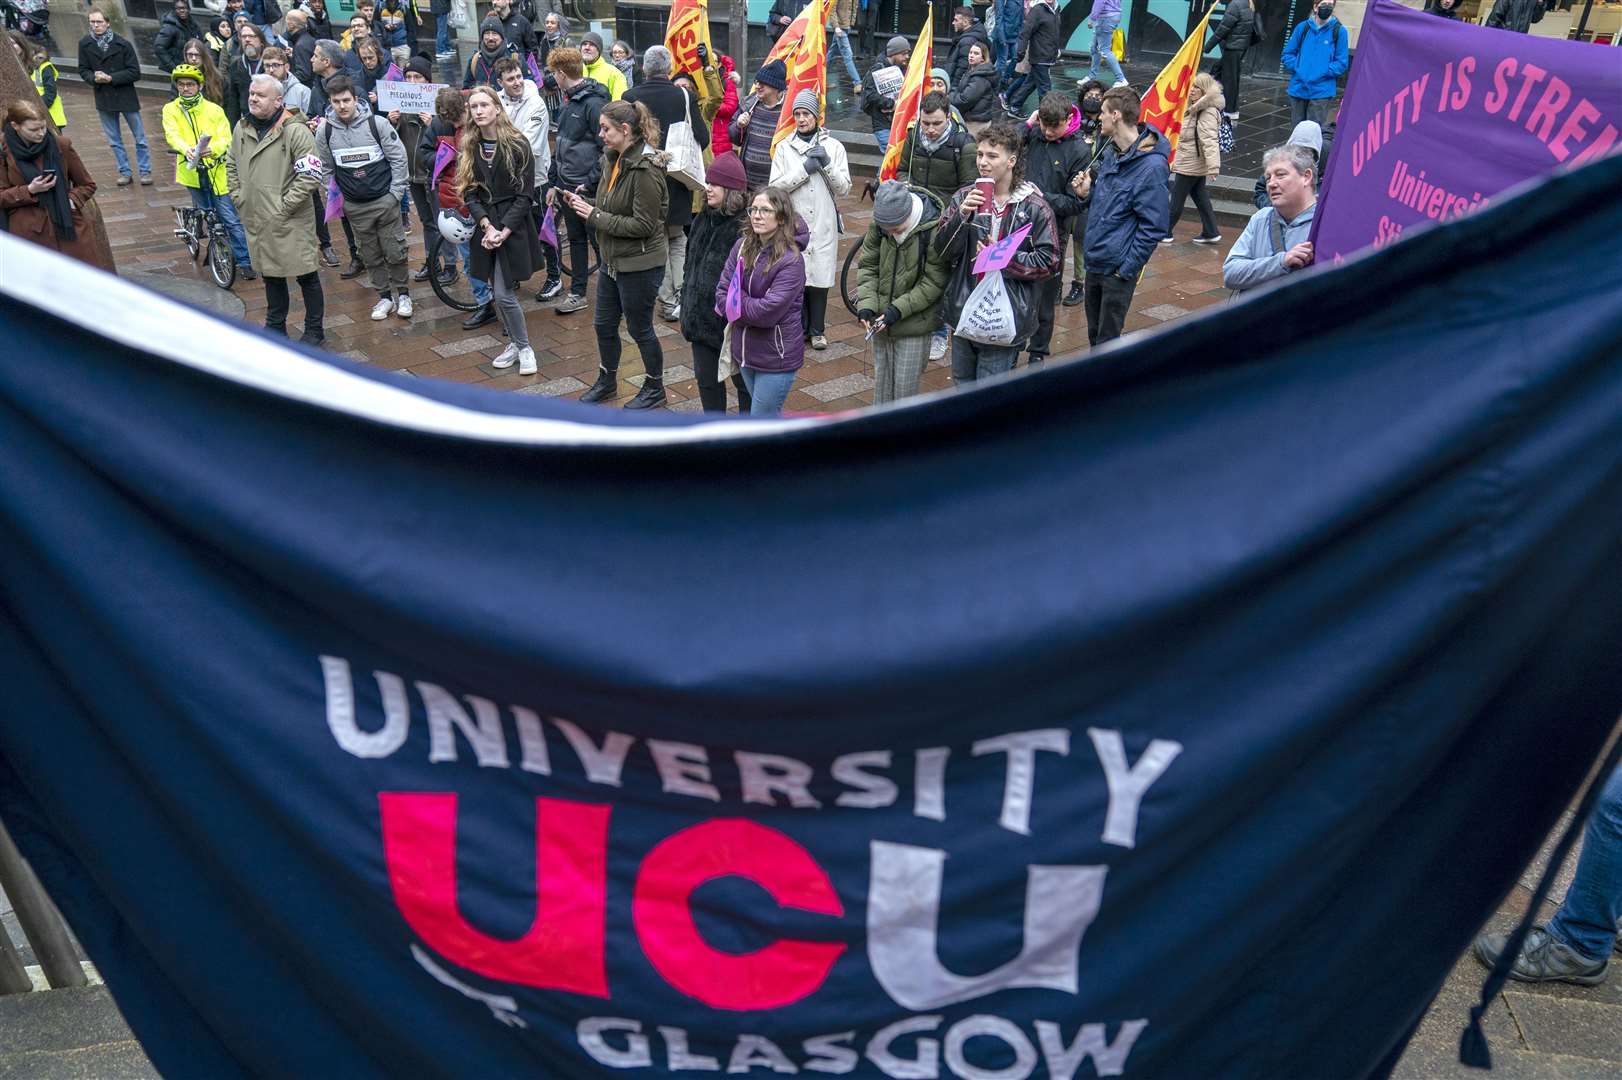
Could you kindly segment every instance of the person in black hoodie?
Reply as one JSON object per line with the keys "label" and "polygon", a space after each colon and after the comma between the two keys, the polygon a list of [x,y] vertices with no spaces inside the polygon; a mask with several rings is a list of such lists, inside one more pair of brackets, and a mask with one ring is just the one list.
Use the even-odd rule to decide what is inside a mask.
{"label": "person in black hoodie", "polygon": [[1209,48],[1221,47],[1219,76],[1226,104],[1226,115],[1231,119],[1239,119],[1239,96],[1242,64],[1246,52],[1258,39],[1256,16],[1250,0],[1228,0],[1223,16],[1213,33]]}
{"label": "person in black hoodie", "polygon": [[1075,176],[1091,164],[1091,150],[1081,135],[1082,113],[1063,92],[1051,91],[1041,99],[1035,120],[1027,124],[1025,159],[1026,177],[1037,187],[1053,211],[1059,270],[1039,284],[1037,298],[1037,324],[1029,344],[1028,366],[1039,366],[1049,353],[1055,313],[1062,284],[1066,243],[1074,230],[1074,222],[1084,209],[1070,185]]}
{"label": "person in black hoodie", "polygon": [[[727,400],[725,383],[720,380],[718,371],[727,321],[715,311],[714,299],[731,251],[743,226],[748,202],[746,173],[742,161],[730,151],[717,155],[706,170],[705,208],[693,221],[686,249],[685,271],[680,297],[680,326],[683,337],[691,343],[694,370],[704,411],[725,413]],[[733,371],[732,380],[737,390],[739,414],[748,415],[753,402],[740,371]]]}
{"label": "person in black hoodie", "polygon": [[991,52],[989,36],[980,22],[975,19],[972,9],[965,3],[952,11],[952,43],[949,62],[946,66],[953,86],[959,85],[965,80],[972,66],[969,57],[969,49],[977,43],[981,45],[985,56],[989,59]]}
{"label": "person in black hoodie", "polygon": [[325,0],[306,0],[307,12],[308,17],[307,28],[310,34],[318,40],[337,40],[338,36],[334,31],[330,16],[327,11]]}
{"label": "person in black hoodie", "polygon": [[154,52],[160,69],[166,73],[182,62],[181,51],[187,40],[204,38],[204,28],[192,18],[188,0],[175,0],[173,9],[162,17],[154,42]]}
{"label": "person in black hoodie", "polygon": [[95,106],[120,174],[118,186],[129,186],[132,182],[130,164],[119,127],[119,117],[123,116],[134,140],[142,185],[152,185],[150,158],[135,85],[140,76],[139,60],[133,45],[126,39],[113,33],[105,13],[92,7],[87,15],[90,32],[80,40],[78,48],[79,72],[84,83],[93,87]]}
{"label": "person in black hoodie", "polygon": [[570,289],[559,301],[555,310],[561,315],[588,307],[586,297],[588,228],[565,200],[556,197],[559,186],[576,193],[595,193],[601,176],[603,149],[599,126],[602,108],[609,103],[609,91],[599,82],[585,78],[583,60],[579,49],[563,47],[552,49],[547,62],[560,90],[561,101],[556,128],[556,142],[548,178],[547,204],[558,207],[557,215],[567,228],[570,257]]}
{"label": "person in black hoodie", "polygon": [[910,57],[911,47],[905,38],[899,35],[888,39],[883,60],[875,65],[863,79],[858,97],[858,107],[871,118],[875,138],[883,154],[888,148],[895,108]]}
{"label": "person in black hoodie", "polygon": [[999,76],[988,45],[976,43],[967,50],[970,65],[964,78],[960,81],[954,78],[953,87],[949,96],[952,106],[958,109],[971,133],[977,136],[984,126],[1002,113],[998,98]]}

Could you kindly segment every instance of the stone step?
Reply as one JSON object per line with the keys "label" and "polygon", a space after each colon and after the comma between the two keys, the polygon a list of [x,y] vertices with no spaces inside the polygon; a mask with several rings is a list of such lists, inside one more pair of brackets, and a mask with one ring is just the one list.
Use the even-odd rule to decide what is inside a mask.
{"label": "stone step", "polygon": [[97,986],[0,996],[0,1080],[28,1077],[43,1080],[73,1077],[111,1076],[141,1078],[159,1076],[139,1047],[106,987]]}

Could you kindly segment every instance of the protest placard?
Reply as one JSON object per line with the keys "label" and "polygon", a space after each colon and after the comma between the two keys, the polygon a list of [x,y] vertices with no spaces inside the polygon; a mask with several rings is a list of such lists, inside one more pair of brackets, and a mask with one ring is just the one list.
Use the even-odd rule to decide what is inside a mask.
{"label": "protest placard", "polygon": [[435,100],[439,91],[445,88],[443,84],[380,80],[376,85],[378,111],[385,114],[396,110],[406,113],[422,113],[435,116]]}

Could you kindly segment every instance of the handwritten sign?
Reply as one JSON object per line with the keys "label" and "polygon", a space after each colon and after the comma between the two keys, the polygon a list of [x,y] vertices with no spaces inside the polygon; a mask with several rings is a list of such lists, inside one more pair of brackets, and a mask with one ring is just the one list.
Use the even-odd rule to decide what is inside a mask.
{"label": "handwritten sign", "polygon": [[414,83],[402,81],[380,80],[376,85],[378,111],[385,114],[397,110],[404,113],[414,113],[435,114],[435,100],[439,91],[445,88],[446,84],[424,83]]}
{"label": "handwritten sign", "polygon": [[973,271],[977,276],[1005,268],[1011,263],[1015,252],[1031,230],[1032,226],[1028,224],[981,250],[975,262]]}

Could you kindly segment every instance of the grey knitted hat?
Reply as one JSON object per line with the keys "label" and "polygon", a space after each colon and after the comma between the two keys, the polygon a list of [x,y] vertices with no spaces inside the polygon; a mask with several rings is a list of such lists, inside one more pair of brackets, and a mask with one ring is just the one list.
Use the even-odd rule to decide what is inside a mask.
{"label": "grey knitted hat", "polygon": [[809,112],[820,121],[821,115],[821,110],[817,95],[814,90],[807,88],[798,92],[793,99],[791,113],[803,109]]}
{"label": "grey knitted hat", "polygon": [[885,50],[886,57],[902,53],[909,53],[911,48],[910,44],[905,37],[897,35],[888,40]]}
{"label": "grey knitted hat", "polygon": [[913,213],[915,197],[906,183],[896,180],[889,180],[880,184],[875,195],[872,216],[874,223],[883,228],[896,228],[906,223]]}

